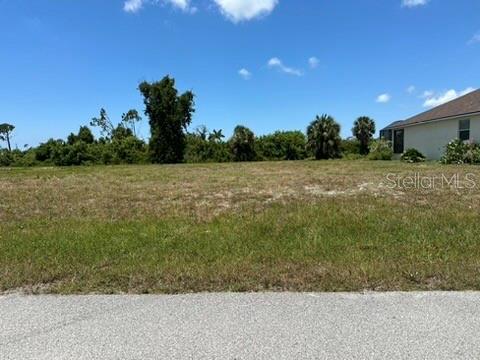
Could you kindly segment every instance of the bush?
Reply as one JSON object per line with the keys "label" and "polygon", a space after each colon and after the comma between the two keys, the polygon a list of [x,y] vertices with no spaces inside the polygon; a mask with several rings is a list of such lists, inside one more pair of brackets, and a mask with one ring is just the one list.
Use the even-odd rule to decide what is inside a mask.
{"label": "bush", "polygon": [[51,139],[45,143],[40,144],[36,149],[30,150],[24,154],[22,161],[20,166],[31,166],[38,162],[39,163],[50,164],[60,166],[71,166],[101,164],[129,164],[146,163],[148,160],[148,151],[145,142],[135,137],[129,129],[118,127],[115,131],[115,136],[110,139],[106,139],[102,138],[97,141],[87,143],[80,138],[91,141],[87,131],[80,131],[80,136],[70,135],[68,141],[56,140]]}
{"label": "bush", "polygon": [[480,147],[476,144],[471,144],[467,150],[466,155],[465,153],[465,158],[464,162],[470,164],[480,164]]}
{"label": "bush", "polygon": [[211,137],[207,140],[207,137],[200,134],[188,134],[186,138],[185,162],[190,163],[198,163],[215,162],[219,163],[231,161],[230,149],[227,143],[224,142],[219,139],[215,139]]}
{"label": "bush", "polygon": [[60,153],[60,148],[64,146],[64,142],[62,140],[58,140],[50,139],[46,143],[42,143],[34,150],[35,154],[36,161],[42,162],[53,163],[53,160],[56,154]]}
{"label": "bush", "polygon": [[302,160],[306,158],[306,136],[300,131],[278,131],[273,134],[262,136],[257,139],[255,143],[257,155],[259,160]]}
{"label": "bush", "polygon": [[30,167],[36,165],[35,154],[33,150],[31,149],[24,151],[17,149],[10,151],[4,149],[0,151],[0,167]]}
{"label": "bush", "polygon": [[345,139],[347,140],[342,140],[341,143],[340,147],[342,154],[343,158],[350,154],[360,155],[360,144],[359,140],[355,139]]}
{"label": "bush", "polygon": [[[119,138],[121,139],[114,138],[111,144],[111,148],[113,151],[113,163],[135,164],[147,162],[148,157],[146,144],[143,141],[132,135],[123,138]],[[110,162],[111,160],[110,151],[104,151],[102,158],[107,161],[107,155]]]}
{"label": "bush", "polygon": [[54,163],[59,166],[86,165],[92,164],[95,160],[94,155],[89,151],[89,147],[85,142],[81,141],[77,141],[72,145],[64,144],[59,153],[57,153],[55,158]]}
{"label": "bush", "polygon": [[412,149],[408,149],[402,154],[401,159],[402,161],[410,163],[416,163],[423,162],[427,159],[426,158],[422,153],[415,149],[411,148]]}
{"label": "bush", "polygon": [[382,139],[374,141],[370,144],[370,152],[368,156],[369,161],[370,160],[392,160],[393,156],[393,152],[392,147],[390,142]]}
{"label": "bush", "polygon": [[0,166],[3,167],[7,167],[12,165],[14,161],[14,159],[12,153],[6,149],[0,149]]}
{"label": "bush", "polygon": [[441,160],[442,163],[447,164],[480,164],[480,148],[478,144],[472,143],[467,143],[459,139],[455,139],[450,142],[447,146],[444,154]]}

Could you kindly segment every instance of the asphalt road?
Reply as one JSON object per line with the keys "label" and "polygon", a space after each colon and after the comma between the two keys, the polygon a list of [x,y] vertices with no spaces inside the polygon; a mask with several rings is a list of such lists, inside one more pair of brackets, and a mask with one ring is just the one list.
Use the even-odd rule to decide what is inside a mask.
{"label": "asphalt road", "polygon": [[480,359],[480,293],[433,293],[343,294],[268,294],[206,294],[179,296],[91,296],[57,297],[49,296],[27,297],[14,295],[0,297],[0,359],[49,359],[143,359],[450,359]]}

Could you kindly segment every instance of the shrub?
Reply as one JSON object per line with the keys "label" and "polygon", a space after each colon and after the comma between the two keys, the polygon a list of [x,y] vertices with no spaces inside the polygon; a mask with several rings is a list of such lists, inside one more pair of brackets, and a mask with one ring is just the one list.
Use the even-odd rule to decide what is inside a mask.
{"label": "shrub", "polygon": [[88,145],[82,141],[78,141],[71,145],[64,145],[61,149],[61,151],[56,158],[55,163],[57,165],[65,166],[78,165],[87,165],[92,163],[95,159],[93,155],[88,151],[89,149]]}
{"label": "shrub", "polygon": [[0,166],[5,167],[11,166],[14,160],[13,157],[12,153],[6,149],[0,149]]}
{"label": "shrub", "polygon": [[462,164],[466,163],[471,164],[480,164],[480,148],[478,144],[465,142],[459,139],[455,139],[450,142],[446,147],[445,152],[441,160],[442,163],[447,164]]}
{"label": "shrub", "polygon": [[412,163],[425,162],[426,158],[422,153],[415,149],[411,148],[412,149],[408,149],[401,155],[401,160],[405,162]]}
{"label": "shrub", "polygon": [[207,134],[200,133],[189,133],[186,138],[185,161],[189,163],[219,162],[218,163],[231,161],[231,157],[229,145],[217,137],[210,134],[207,141]]}
{"label": "shrub", "polygon": [[33,149],[29,149],[25,151],[16,150],[12,151],[14,158],[14,160],[11,166],[20,167],[30,167],[34,166],[38,163],[37,162],[35,158],[35,152]]}
{"label": "shrub", "polygon": [[50,163],[54,163],[54,157],[59,154],[60,150],[64,145],[64,143],[62,140],[58,140],[50,139],[45,143],[41,143],[35,150],[35,157],[37,161],[42,162]]}
{"label": "shrub", "polygon": [[351,154],[360,155],[360,144],[359,140],[350,138],[350,139],[343,140],[342,139],[340,148],[343,157],[347,157],[347,155]]}
{"label": "shrub", "polygon": [[480,164],[480,148],[477,144],[473,144],[469,146],[465,155],[465,163],[474,164]]}
{"label": "shrub", "polygon": [[273,134],[262,136],[255,140],[256,150],[259,160],[302,160],[306,158],[306,136],[300,131],[278,131]]}
{"label": "shrub", "polygon": [[382,139],[374,141],[370,144],[370,152],[368,156],[369,161],[370,160],[392,160],[393,156],[393,152],[392,147],[390,142]]}
{"label": "shrub", "polygon": [[[145,163],[148,157],[146,145],[143,141],[132,135],[128,135],[124,138],[114,138],[111,144],[111,148],[113,151],[113,162],[117,163],[136,164],[141,163]],[[109,152],[104,152],[104,156],[110,157]],[[105,161],[107,159],[104,157]]]}

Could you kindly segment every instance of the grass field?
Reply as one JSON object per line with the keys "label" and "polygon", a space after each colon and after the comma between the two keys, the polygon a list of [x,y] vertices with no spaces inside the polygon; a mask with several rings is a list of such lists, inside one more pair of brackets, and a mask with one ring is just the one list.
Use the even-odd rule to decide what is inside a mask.
{"label": "grass field", "polygon": [[315,162],[294,162],[196,165],[10,169],[0,169],[0,292],[18,291],[36,293],[170,293],[208,291],[260,291],[264,290],[329,291],[443,289],[480,289],[480,186],[473,189],[438,186],[433,189],[391,189],[385,179],[389,173],[404,177],[418,173],[424,177],[459,174],[462,185],[468,172],[480,182],[480,169],[475,167],[445,166],[433,163],[410,165],[397,162],[337,161]]}

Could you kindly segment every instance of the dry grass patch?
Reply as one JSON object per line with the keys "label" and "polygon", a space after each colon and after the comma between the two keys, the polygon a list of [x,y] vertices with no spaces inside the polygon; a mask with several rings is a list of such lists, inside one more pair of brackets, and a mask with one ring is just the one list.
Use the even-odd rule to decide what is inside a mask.
{"label": "dry grass patch", "polygon": [[273,290],[317,291],[444,289],[480,289],[480,244],[479,189],[462,189],[447,187],[431,189],[391,189],[386,182],[386,174],[434,176],[459,174],[461,179],[470,172],[480,181],[480,170],[474,167],[450,167],[431,163],[411,165],[394,162],[340,161],[309,162],[294,162],[161,166],[131,166],[0,170],[0,292],[18,289],[33,292],[74,293],[170,293],[200,291],[250,291]]}

